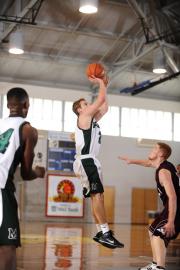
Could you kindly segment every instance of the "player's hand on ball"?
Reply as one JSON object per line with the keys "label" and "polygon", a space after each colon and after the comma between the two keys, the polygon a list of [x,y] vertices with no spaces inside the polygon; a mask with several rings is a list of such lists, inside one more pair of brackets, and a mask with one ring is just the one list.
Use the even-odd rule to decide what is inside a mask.
{"label": "player's hand on ball", "polygon": [[35,167],[35,172],[37,176],[38,177],[40,178],[44,178],[45,174],[45,170],[46,171],[44,167],[38,166]]}
{"label": "player's hand on ball", "polygon": [[100,84],[98,85],[104,84],[106,87],[106,83],[105,85],[106,80],[103,78],[98,78],[92,75],[91,77],[88,77],[89,81],[93,83],[94,84]]}

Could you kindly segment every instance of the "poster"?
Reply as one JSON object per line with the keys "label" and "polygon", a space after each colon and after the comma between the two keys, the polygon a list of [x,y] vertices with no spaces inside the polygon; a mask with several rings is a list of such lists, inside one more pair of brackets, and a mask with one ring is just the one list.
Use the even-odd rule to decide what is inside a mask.
{"label": "poster", "polygon": [[64,132],[58,132],[52,131],[54,132],[49,132],[48,137],[48,170],[51,171],[61,171],[69,173],[73,173],[73,165],[75,153],[75,143],[72,137],[73,134],[68,133]]}
{"label": "poster", "polygon": [[49,270],[64,269],[75,270],[73,269],[79,270],[83,268],[81,268],[82,254],[82,228],[70,228],[64,227],[48,226],[46,230],[46,234],[45,257],[45,270]]}
{"label": "poster", "polygon": [[57,175],[49,174],[47,177],[47,185],[46,206],[46,216],[57,217],[61,216],[66,217],[82,217],[83,215],[83,201],[82,188],[80,180],[76,177],[75,176],[61,175]]}

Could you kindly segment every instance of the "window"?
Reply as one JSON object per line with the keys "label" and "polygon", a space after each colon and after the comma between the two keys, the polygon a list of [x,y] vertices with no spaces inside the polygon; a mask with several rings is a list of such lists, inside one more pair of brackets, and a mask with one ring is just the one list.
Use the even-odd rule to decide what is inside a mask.
{"label": "window", "polygon": [[126,137],[130,137],[143,138],[153,139],[172,140],[172,113],[168,112],[158,111],[139,109],[131,108],[122,108],[121,117],[121,135]]}
{"label": "window", "polygon": [[27,121],[29,121],[35,128],[44,130],[61,131],[62,129],[62,103],[61,101],[57,101],[45,99],[30,98],[30,106],[29,111],[27,117]]}
{"label": "window", "polygon": [[[61,131],[62,129],[62,103],[61,101],[57,101],[45,99],[34,98],[30,98],[30,105],[27,117],[27,122],[28,120],[31,124],[31,125],[38,129],[47,130]],[[3,117],[7,117],[9,115],[9,111],[7,108],[7,100],[6,96],[4,96],[3,103]]]}
{"label": "window", "polygon": [[72,112],[72,108],[73,102],[65,102],[64,105],[64,131],[69,132],[74,132],[75,130],[76,125],[77,121],[77,117],[73,111]]}
{"label": "window", "polygon": [[111,106],[110,106],[108,110],[108,111],[99,122],[101,129],[102,134],[104,135],[119,136],[119,126],[120,128],[119,121],[119,107]]}
{"label": "window", "polygon": [[180,113],[174,113],[174,139],[173,137],[174,141],[180,141]]}

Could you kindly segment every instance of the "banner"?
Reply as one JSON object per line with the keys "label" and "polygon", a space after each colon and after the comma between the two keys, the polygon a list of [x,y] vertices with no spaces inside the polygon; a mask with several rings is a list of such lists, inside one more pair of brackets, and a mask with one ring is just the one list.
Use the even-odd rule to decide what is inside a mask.
{"label": "banner", "polygon": [[64,175],[57,175],[49,174],[47,177],[47,186],[46,207],[46,216],[57,217],[61,216],[66,217],[82,217],[83,215],[83,201],[82,188],[80,180],[74,176]]}

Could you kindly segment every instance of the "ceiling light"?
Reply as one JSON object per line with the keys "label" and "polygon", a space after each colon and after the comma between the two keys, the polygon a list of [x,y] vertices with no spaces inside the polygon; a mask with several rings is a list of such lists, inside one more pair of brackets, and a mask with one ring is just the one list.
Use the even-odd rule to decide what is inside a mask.
{"label": "ceiling light", "polygon": [[154,53],[153,60],[153,73],[160,74],[166,73],[167,72],[166,68],[165,57],[162,50],[160,49],[159,49]]}
{"label": "ceiling light", "polygon": [[23,46],[23,35],[21,31],[18,31],[11,33],[9,43],[9,53],[14,54],[22,54],[24,53]]}
{"label": "ceiling light", "polygon": [[89,14],[96,13],[98,10],[98,0],[80,0],[80,4],[79,11],[83,13]]}

